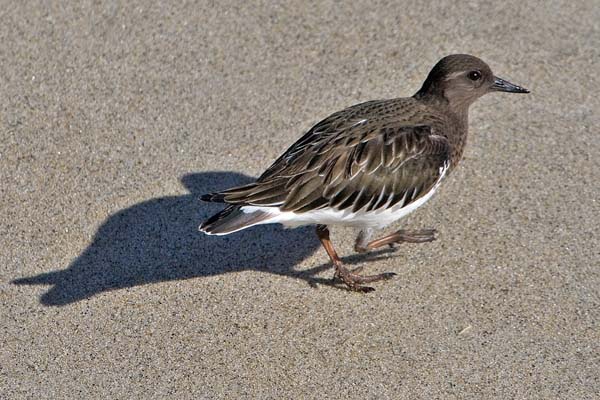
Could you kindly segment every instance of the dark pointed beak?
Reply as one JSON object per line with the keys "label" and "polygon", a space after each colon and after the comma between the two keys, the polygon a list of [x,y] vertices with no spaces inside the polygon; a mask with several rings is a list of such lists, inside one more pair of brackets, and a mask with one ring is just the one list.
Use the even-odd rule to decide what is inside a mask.
{"label": "dark pointed beak", "polygon": [[505,80],[495,76],[494,83],[491,88],[495,91],[498,91],[514,93],[529,93],[529,90],[519,86],[511,83]]}

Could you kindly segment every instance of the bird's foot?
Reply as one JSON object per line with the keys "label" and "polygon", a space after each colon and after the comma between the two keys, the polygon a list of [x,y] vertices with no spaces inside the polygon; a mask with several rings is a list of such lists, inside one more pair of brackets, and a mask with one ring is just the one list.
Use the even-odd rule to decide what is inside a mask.
{"label": "bird's foot", "polygon": [[401,229],[393,233],[382,238],[371,241],[364,248],[358,249],[365,251],[373,250],[381,247],[387,245],[392,248],[398,243],[421,243],[435,241],[437,230],[433,229],[427,229],[410,231]]}
{"label": "bird's foot", "polygon": [[383,280],[389,280],[397,274],[390,272],[373,275],[361,275],[357,274],[362,270],[362,266],[350,271],[340,263],[335,265],[336,271],[335,269],[334,279],[339,278],[343,283],[347,285],[350,290],[365,293],[371,292],[375,290],[374,288],[367,286],[362,286],[362,284],[375,282]]}

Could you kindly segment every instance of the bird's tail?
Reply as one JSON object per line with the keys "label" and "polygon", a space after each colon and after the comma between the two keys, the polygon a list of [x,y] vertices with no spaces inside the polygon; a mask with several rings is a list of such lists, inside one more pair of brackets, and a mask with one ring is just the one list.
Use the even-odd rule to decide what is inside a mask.
{"label": "bird's tail", "polygon": [[246,210],[241,210],[243,206],[237,205],[229,205],[225,209],[206,220],[199,228],[200,231],[206,234],[213,235],[224,235],[238,231],[264,222],[273,216],[267,212],[259,210],[254,210],[250,211]]}

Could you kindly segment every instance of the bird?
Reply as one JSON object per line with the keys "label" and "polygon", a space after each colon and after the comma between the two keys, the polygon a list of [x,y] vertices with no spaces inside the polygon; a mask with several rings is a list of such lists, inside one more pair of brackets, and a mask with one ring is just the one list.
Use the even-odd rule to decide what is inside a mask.
{"label": "bird", "polygon": [[201,224],[200,231],[209,235],[226,235],[255,225],[277,223],[290,227],[315,225],[317,235],[335,270],[333,279],[340,279],[350,291],[370,292],[375,289],[365,284],[392,278],[396,273],[389,272],[372,275],[360,275],[360,268],[352,270],[345,266],[331,243],[329,227],[339,225],[359,228],[354,248],[359,254],[403,242],[421,243],[435,240],[436,229],[408,230],[401,229],[372,241],[374,231],[382,229],[411,213],[429,200],[445,179],[457,166],[462,158],[467,138],[469,107],[480,97],[491,92],[530,93],[526,89],[494,75],[488,64],[473,55],[453,54],[444,57],[432,68],[421,87],[413,96],[363,102],[334,113],[314,125],[278,158],[252,183],[201,196],[202,201],[227,204],[225,208]]}

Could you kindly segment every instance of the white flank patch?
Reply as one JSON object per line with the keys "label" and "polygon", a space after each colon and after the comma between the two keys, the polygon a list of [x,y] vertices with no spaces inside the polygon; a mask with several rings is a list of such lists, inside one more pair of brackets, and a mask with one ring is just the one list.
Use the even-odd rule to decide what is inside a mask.
{"label": "white flank patch", "polygon": [[404,199],[396,206],[387,209],[383,207],[377,210],[366,212],[361,209],[354,213],[348,210],[321,209],[302,213],[288,212],[282,212],[277,207],[244,206],[240,209],[245,213],[251,213],[257,211],[265,212],[272,215],[272,217],[257,224],[280,223],[288,227],[317,224],[332,225],[340,225],[367,228],[382,228],[411,213],[429,200],[438,188],[448,169],[449,165],[444,165],[440,170],[440,177],[430,191],[415,201],[406,206],[403,206]]}

